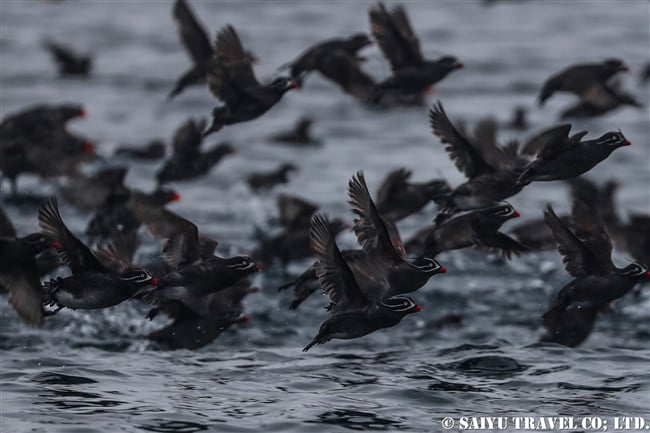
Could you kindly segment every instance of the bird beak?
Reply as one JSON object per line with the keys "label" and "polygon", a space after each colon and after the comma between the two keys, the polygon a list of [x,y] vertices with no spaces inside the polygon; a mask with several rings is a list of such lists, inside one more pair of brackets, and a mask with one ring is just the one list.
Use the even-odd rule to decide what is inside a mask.
{"label": "bird beak", "polygon": [[423,307],[419,305],[416,305],[415,310],[415,312],[418,312],[422,311]]}
{"label": "bird beak", "polygon": [[514,218],[517,218],[521,216],[519,212],[517,211],[515,211],[513,215]]}
{"label": "bird beak", "polygon": [[439,271],[439,273],[446,273],[447,271],[445,267],[441,267]]}

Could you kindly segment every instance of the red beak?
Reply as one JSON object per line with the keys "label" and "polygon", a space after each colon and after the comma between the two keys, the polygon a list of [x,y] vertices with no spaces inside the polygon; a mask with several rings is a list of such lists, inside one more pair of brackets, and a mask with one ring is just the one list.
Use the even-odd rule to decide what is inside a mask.
{"label": "red beak", "polygon": [[86,116],[86,112],[82,109],[78,111],[78,117],[83,118]]}
{"label": "red beak", "polygon": [[647,278],[650,278],[650,271],[647,271],[649,272],[645,272],[647,273],[645,274]]}
{"label": "red beak", "polygon": [[254,271],[256,272],[260,272],[262,271],[262,267],[260,267],[259,265],[255,267]]}
{"label": "red beak", "polygon": [[422,311],[423,308],[421,307],[423,306],[417,305],[416,306],[414,309],[415,309],[415,312],[419,312]]}
{"label": "red beak", "polygon": [[57,241],[55,241],[52,243],[52,247],[55,248],[61,248],[61,243]]}
{"label": "red beak", "polygon": [[154,285],[158,285],[158,281],[159,282],[157,278],[155,278],[155,277],[151,279],[151,284]]}
{"label": "red beak", "polygon": [[291,87],[290,85],[291,89],[295,89],[299,87],[297,83],[296,82],[292,82]]}
{"label": "red beak", "polygon": [[447,271],[445,267],[441,267],[439,271],[439,273],[446,273]]}
{"label": "red beak", "polygon": [[516,210],[513,216],[515,218],[517,218],[521,216],[519,212],[517,211]]}
{"label": "red beak", "polygon": [[629,140],[625,140],[624,145],[625,145],[627,146],[632,144]]}
{"label": "red beak", "polygon": [[91,143],[84,143],[83,148],[83,152],[89,154],[87,153],[92,153],[94,150],[94,145]]}
{"label": "red beak", "polygon": [[180,194],[176,193],[173,193],[171,197],[171,201],[174,202],[179,201],[181,198]]}

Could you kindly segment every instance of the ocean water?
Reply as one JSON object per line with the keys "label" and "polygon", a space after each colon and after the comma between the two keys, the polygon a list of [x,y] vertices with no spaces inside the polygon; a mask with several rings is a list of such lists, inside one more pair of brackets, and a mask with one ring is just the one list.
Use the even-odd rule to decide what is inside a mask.
{"label": "ocean water", "polygon": [[[100,311],[64,311],[47,320],[43,329],[32,329],[20,322],[5,301],[0,302],[0,431],[61,433],[120,432],[235,432],[442,431],[442,419],[462,416],[640,416],[650,420],[650,294],[645,286],[617,302],[612,311],[601,316],[591,337],[579,349],[539,343],[541,316],[558,289],[570,280],[556,251],[527,255],[508,262],[473,251],[458,251],[438,256],[448,273],[436,276],[412,297],[425,309],[404,319],[399,326],[352,341],[336,341],[302,352],[326,316],[326,299],[316,294],[297,311],[288,311],[289,295],[274,290],[288,278],[272,267],[255,278],[262,291],[245,299],[248,324],[234,327],[202,350],[159,351],[145,337],[165,321],[148,322],[142,305],[126,304]],[[372,191],[389,171],[402,165],[413,170],[416,181],[444,176],[454,185],[464,180],[429,129],[426,106],[380,111],[366,109],[315,74],[302,90],[288,93],[278,106],[256,121],[228,127],[205,140],[208,146],[227,139],[240,151],[197,182],[172,184],[184,198],[170,208],[195,221],[203,232],[220,240],[219,255],[249,252],[255,247],[255,231],[274,233],[275,197],[284,191],[319,202],[327,213],[351,220],[345,191],[349,177],[362,168]],[[179,42],[169,1],[0,1],[0,117],[35,103],[78,102],[84,104],[88,117],[71,123],[71,129],[92,139],[107,164],[126,163],[109,157],[117,145],[170,137],[176,127],[189,117],[207,117],[217,101],[201,86],[192,88],[170,103],[165,96],[189,62]],[[438,84],[427,105],[441,99],[450,117],[472,123],[490,114],[505,122],[515,104],[530,108],[531,129],[523,134],[503,129],[501,139],[524,137],[557,121],[557,113],[573,98],[558,93],[540,110],[535,97],[544,79],[569,64],[619,56],[632,68],[623,85],[648,107],[648,87],[640,85],[637,74],[650,57],[650,17],[648,1],[509,1],[489,6],[469,1],[405,2],[426,55],[454,54],[467,65]],[[260,79],[273,78],[277,69],[315,41],[368,30],[367,11],[372,2],[266,1],[191,1],[191,6],[211,35],[224,24],[234,24],[246,45],[260,57],[255,71]],[[621,214],[649,211],[650,134],[647,109],[625,108],[603,117],[574,122],[574,131],[587,129],[592,137],[620,128],[634,145],[619,150],[589,173],[597,182],[616,177],[622,185],[618,199]],[[59,79],[40,41],[49,37],[95,54],[95,71],[88,80]],[[527,218],[538,218],[547,202],[561,212],[569,209],[566,187],[560,182],[534,184],[509,201]],[[265,137],[290,126],[303,113],[316,118],[315,134],[324,144],[317,149],[295,149],[270,145]],[[269,170],[288,160],[302,168],[289,184],[256,196],[243,181],[250,172]],[[157,164],[133,163],[126,183],[145,190],[152,189]],[[36,206],[5,206],[22,234],[37,228]],[[390,69],[375,46],[365,49],[366,69],[377,78],[388,75]],[[404,238],[434,218],[433,205],[399,225]],[[74,231],[82,231],[90,216],[63,205],[62,216]],[[27,176],[20,179],[20,188],[39,194],[55,192],[53,187]],[[145,236],[140,259],[154,254],[158,244]],[[440,327],[440,319],[451,314],[463,317],[461,323]],[[345,232],[338,240],[342,247],[354,246],[353,235]],[[621,266],[628,260],[625,252],[615,251],[614,261]],[[292,276],[306,267],[307,261],[290,265]]]}

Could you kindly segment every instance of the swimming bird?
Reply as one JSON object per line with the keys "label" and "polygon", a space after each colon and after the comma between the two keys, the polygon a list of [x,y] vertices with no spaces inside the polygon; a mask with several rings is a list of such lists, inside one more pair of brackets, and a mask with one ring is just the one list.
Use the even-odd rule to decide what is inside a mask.
{"label": "swimming bird", "polygon": [[405,9],[401,5],[396,6],[389,12],[383,4],[383,2],[369,9],[369,16],[371,31],[385,57],[389,60],[393,74],[388,78],[376,85],[371,98],[374,102],[380,102],[387,92],[395,92],[399,95],[419,97],[428,88],[441,80],[454,70],[462,68],[463,64],[452,56],[444,56],[436,60],[428,60],[423,57],[419,40],[412,27]]}
{"label": "swimming bird", "polygon": [[98,309],[114,306],[132,297],[138,290],[159,283],[152,275],[144,269],[132,266],[129,258],[121,257],[115,253],[124,250],[118,247],[108,247],[100,248],[94,253],[69,230],[62,219],[56,198],[52,196],[39,210],[39,224],[42,233],[52,239],[61,260],[72,272],[71,276],[63,278],[59,277],[44,284],[44,304],[58,307],[51,315],[66,307],[73,309]]}
{"label": "swimming bird", "polygon": [[268,138],[273,142],[295,146],[305,146],[318,144],[319,142],[311,136],[310,129],[314,122],[312,118],[308,117],[301,117],[297,122],[293,130],[277,133]]}
{"label": "swimming bird", "polygon": [[208,72],[207,77],[209,87],[214,96],[224,102],[224,106],[216,107],[212,113],[212,122],[209,128],[204,132],[204,136],[219,130],[224,126],[252,120],[261,116],[277,103],[288,90],[297,88],[297,84],[288,77],[278,77],[268,84],[260,84],[255,77],[250,56],[244,49],[237,33],[233,27],[228,25],[218,33],[215,45],[215,54],[216,60]]}
{"label": "swimming bird", "polygon": [[252,173],[246,178],[246,182],[252,190],[270,189],[280,184],[285,184],[289,182],[289,174],[298,171],[298,167],[291,163],[283,163],[276,169],[269,172],[260,172]]}
{"label": "swimming bird", "polygon": [[387,296],[388,285],[384,274],[372,274],[375,281],[374,290],[370,293],[363,292],[357,282],[352,271],[343,257],[336,243],[327,218],[323,215],[318,214],[313,217],[310,230],[311,246],[317,261],[316,273],[323,291],[329,296],[331,303],[330,311],[332,315],[321,326],[316,336],[302,351],[307,351],[316,344],[323,344],[333,339],[354,339],[367,335],[380,329],[396,326],[403,318],[409,314],[421,311],[421,307],[405,296]]}
{"label": "swimming bird", "polygon": [[6,289],[9,293],[9,303],[25,322],[35,326],[41,326],[43,322],[43,314],[42,301],[43,297],[37,264],[35,256],[52,247],[52,240],[40,233],[33,233],[23,237],[17,237],[16,231],[11,221],[0,206],[0,287]]}
{"label": "swimming bird", "polygon": [[549,204],[545,212],[545,219],[553,233],[567,272],[575,278],[561,289],[548,311],[544,314],[543,319],[547,333],[542,337],[542,341],[550,341],[571,347],[579,345],[589,336],[598,313],[611,302],[625,295],[639,282],[646,278],[650,278],[650,273],[644,265],[634,262],[623,268],[616,267],[611,261],[612,244],[602,222],[594,209],[584,202],[575,201],[572,209],[573,230],[569,229],[557,216]]}

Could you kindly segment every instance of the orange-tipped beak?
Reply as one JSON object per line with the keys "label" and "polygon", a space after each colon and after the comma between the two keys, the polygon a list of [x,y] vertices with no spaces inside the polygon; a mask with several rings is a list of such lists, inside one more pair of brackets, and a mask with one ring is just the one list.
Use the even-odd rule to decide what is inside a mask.
{"label": "orange-tipped beak", "polygon": [[418,312],[422,311],[423,307],[419,305],[416,305],[415,310],[415,312]]}
{"label": "orange-tipped beak", "polygon": [[158,285],[159,282],[157,278],[156,279],[155,277],[151,279],[151,284],[154,285]]}

